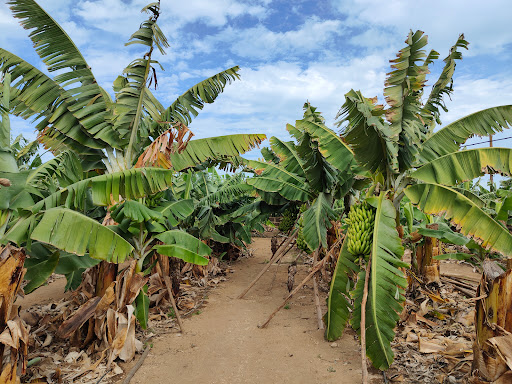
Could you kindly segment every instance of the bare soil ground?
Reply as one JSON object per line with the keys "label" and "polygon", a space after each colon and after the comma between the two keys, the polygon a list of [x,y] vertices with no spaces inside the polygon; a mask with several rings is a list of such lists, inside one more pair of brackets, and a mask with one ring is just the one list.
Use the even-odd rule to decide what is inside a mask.
{"label": "bare soil ground", "polygon": [[[282,301],[287,294],[287,267],[292,255],[282,262],[282,266],[273,265],[252,290],[241,300],[236,298],[270,259],[270,238],[255,238],[252,243],[253,257],[240,260],[233,265],[234,272],[228,275],[228,281],[221,284],[210,292],[207,305],[200,313],[184,321],[185,334],[168,334],[154,340],[151,352],[133,379],[131,383],[168,383],[175,380],[185,383],[344,383],[350,384],[360,382],[361,375],[360,352],[352,331],[346,332],[344,336],[334,344],[324,341],[322,330],[318,330],[313,297],[312,284],[306,285],[290,303],[289,308],[279,312],[266,329],[259,329],[257,325],[264,322],[267,317]],[[308,266],[300,266],[295,281],[300,282],[307,274]],[[269,290],[277,268],[277,274],[271,292]],[[379,383],[381,376],[376,374],[373,383]]]}

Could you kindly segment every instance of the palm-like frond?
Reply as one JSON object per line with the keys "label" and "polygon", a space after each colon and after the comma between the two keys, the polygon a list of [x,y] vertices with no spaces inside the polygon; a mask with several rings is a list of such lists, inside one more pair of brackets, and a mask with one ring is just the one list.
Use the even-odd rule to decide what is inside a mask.
{"label": "palm-like frond", "polygon": [[27,183],[33,186],[37,186],[39,182],[43,181],[47,178],[57,177],[60,185],[62,187],[75,183],[83,179],[83,170],[79,157],[73,152],[67,151],[58,155],[54,158],[42,164],[33,170],[31,170],[27,179]]}
{"label": "palm-like frond", "polygon": [[411,176],[425,182],[441,184],[452,186],[482,176],[490,171],[510,176],[512,176],[512,149],[495,147],[493,148],[480,148],[455,152],[438,158],[424,165],[412,173]]}
{"label": "palm-like frond", "polygon": [[[248,179],[247,183],[260,191],[272,194],[277,193],[285,199],[292,201],[307,201],[310,196],[310,194],[306,186],[306,180],[278,165],[271,163],[266,163],[250,160],[245,161],[248,168],[252,168],[256,172],[257,176]],[[265,198],[269,197],[263,193],[262,198],[269,203],[272,203]]]}
{"label": "palm-like frond", "polygon": [[226,182],[219,187],[216,191],[204,197],[200,200],[200,204],[212,205],[215,204],[228,204],[240,199],[241,198],[248,195],[249,193],[253,191],[253,187],[244,182],[232,183]]}
{"label": "palm-like frond", "polygon": [[167,189],[172,183],[172,171],[155,168],[138,168],[96,176],[76,182],[64,188],[40,201],[29,209],[34,213],[38,212],[42,209],[47,209],[63,205],[68,208],[75,208],[82,209],[87,197],[87,192],[90,187],[93,204],[101,206],[107,206],[119,201],[120,198],[127,199],[134,199],[144,197]]}
{"label": "palm-like frond", "polygon": [[[411,167],[418,152],[417,147],[424,139],[423,125],[420,119],[421,105],[421,97],[426,81],[426,76],[429,72],[428,67],[422,59],[426,57],[425,52],[422,48],[427,45],[427,37],[422,31],[410,32],[406,40],[407,46],[398,53],[396,59],[391,60],[393,71],[389,73],[385,85],[384,96],[389,107],[386,111],[386,118],[390,124],[390,128],[394,135],[398,135],[399,139],[398,159],[400,170],[405,170]],[[421,65],[416,64],[421,61]]]}
{"label": "palm-like frond", "polygon": [[68,147],[84,155],[95,155],[102,159],[103,155],[98,149],[102,148],[107,144],[84,129],[80,121],[70,109],[74,102],[68,100],[69,96],[67,91],[45,74],[27,62],[12,53],[0,48],[0,72],[10,72],[12,79],[12,83],[10,112],[25,119],[33,117],[41,119],[35,128],[48,139],[43,141],[44,145],[53,151],[60,151],[64,147]]}
{"label": "palm-like frond", "polygon": [[36,240],[77,255],[83,255],[87,253],[94,258],[115,263],[121,263],[132,253],[133,247],[124,239],[109,228],[82,214],[65,208],[55,208],[45,211],[30,236],[32,240]]}
{"label": "palm-like frond", "polygon": [[[117,77],[115,85],[116,89],[116,102],[114,108],[116,114],[114,128],[122,138],[129,140],[126,152],[126,163],[131,166],[135,156],[141,149],[145,139],[149,136],[149,131],[143,124],[145,113],[149,113],[155,120],[160,114],[158,108],[159,103],[155,103],[156,100],[148,90],[148,80],[151,74],[152,64],[159,64],[151,58],[154,47],[158,47],[162,54],[169,45],[164,35],[156,23],[159,16],[159,2],[143,9],[150,14],[149,19],[143,22],[138,31],[131,35],[129,42],[125,45],[140,44],[150,48],[142,57],[131,62],[123,71],[124,76]],[[155,76],[155,87],[156,85],[156,74]]]}
{"label": "palm-like frond", "polygon": [[170,122],[181,122],[182,124],[189,125],[194,117],[198,116],[198,110],[203,109],[205,103],[213,103],[219,94],[223,92],[225,86],[235,80],[241,77],[238,75],[239,67],[235,66],[219,73],[198,83],[189,89],[176,99],[166,110],[163,115],[163,120]]}
{"label": "palm-like frond", "polygon": [[304,239],[310,249],[315,250],[321,246],[325,248],[327,247],[327,231],[332,225],[330,221],[335,218],[335,214],[331,207],[332,205],[332,197],[322,192],[321,192],[316,199],[307,210],[303,213],[304,221],[303,233]]}
{"label": "palm-like frond", "polygon": [[392,130],[383,122],[382,117],[385,112],[382,105],[376,105],[376,99],[370,99],[366,98],[358,91],[352,90],[345,95],[345,102],[336,116],[338,126],[342,126],[341,136],[345,142],[349,144],[358,162],[363,168],[372,172],[392,173],[398,169],[398,134],[394,134]]}
{"label": "palm-like frond", "polygon": [[314,122],[302,121],[300,127],[308,132],[311,136],[314,142],[318,143],[318,149],[328,163],[335,167],[337,169],[342,172],[348,169],[348,168],[354,159],[354,154],[348,145],[333,131],[322,124]]}
{"label": "palm-like frond", "polygon": [[62,72],[54,78],[55,82],[63,87],[67,87],[67,92],[63,96],[69,106],[67,109],[72,112],[74,116],[80,120],[84,129],[93,136],[111,145],[116,146],[116,139],[109,120],[109,113],[107,107],[108,97],[96,81],[86,61],[76,46],[56,21],[52,18],[33,0],[9,0],[14,16],[21,20],[21,25],[27,30],[32,30],[29,36],[34,44],[36,51],[50,72],[57,71]]}
{"label": "palm-like frond", "polygon": [[[422,117],[432,130],[434,126],[434,121],[441,125],[440,116],[440,109],[446,112],[448,111],[444,103],[443,98],[445,96],[449,96],[453,90],[453,76],[456,65],[456,60],[462,60],[462,54],[456,49],[461,48],[468,49],[468,42],[464,39],[464,35],[461,34],[454,45],[450,49],[449,55],[444,59],[445,65],[438,79],[434,85],[427,101],[422,109]],[[427,66],[429,61],[427,57]]]}
{"label": "palm-like frond", "polygon": [[173,171],[180,172],[204,162],[210,159],[216,159],[224,157],[234,157],[244,153],[258,146],[262,141],[266,139],[266,136],[262,134],[236,134],[230,135],[199,139],[189,141],[186,148],[180,153],[170,154],[170,161]]}
{"label": "palm-like frond", "polygon": [[370,262],[367,268],[371,268],[368,289],[368,300],[366,306],[366,330],[360,330],[361,316],[362,310],[361,305],[365,276],[364,270],[359,273],[359,278],[353,293],[354,299],[354,310],[351,325],[358,333],[366,331],[366,352],[375,367],[382,370],[389,368],[393,360],[394,355],[390,345],[395,335],[394,330],[399,319],[399,315],[402,310],[402,305],[405,300],[405,289],[407,281],[400,267],[409,267],[401,260],[404,250],[401,244],[401,240],[396,229],[396,224],[395,220],[396,212],[392,202],[385,197],[385,192],[377,198],[373,198],[376,210],[375,222]]}
{"label": "palm-like frond", "polygon": [[507,229],[502,226],[488,215],[475,203],[460,193],[453,189],[442,185],[430,183],[411,185],[404,191],[407,197],[420,209],[428,214],[436,214],[447,218],[459,226],[461,231],[464,235],[474,237],[482,242],[482,246],[491,248],[503,254],[508,257],[512,257],[512,237]]}
{"label": "palm-like frond", "polygon": [[453,122],[431,135],[422,145],[420,151],[420,158],[426,161],[430,161],[444,155],[458,151],[460,147],[468,139],[474,136],[488,136],[512,127],[512,105],[504,105],[486,109],[473,113]]}

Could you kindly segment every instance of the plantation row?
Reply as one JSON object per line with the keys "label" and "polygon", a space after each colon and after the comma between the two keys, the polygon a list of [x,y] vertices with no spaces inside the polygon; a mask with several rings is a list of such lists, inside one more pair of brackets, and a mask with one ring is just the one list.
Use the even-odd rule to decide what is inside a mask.
{"label": "plantation row", "polygon": [[[67,276],[66,288],[82,293],[83,306],[60,323],[58,334],[83,346],[95,344],[97,349],[108,349],[108,361],[132,359],[136,350],[128,346],[125,324],[135,319],[142,329],[147,327],[149,308],[163,304],[151,298],[155,291],[176,289],[175,275],[187,263],[206,267],[213,258],[232,258],[251,241],[252,231],[262,231],[270,216],[283,216],[280,229],[296,236],[297,246],[320,262],[327,257],[334,261],[324,322],[326,340],[338,340],[348,323],[360,335],[364,353],[378,369],[387,370],[395,358],[391,346],[404,304],[410,270],[425,283],[439,282],[439,260],[451,258],[481,265],[487,258],[501,262],[512,255],[512,237],[509,230],[512,193],[509,180],[489,190],[472,181],[487,172],[511,176],[512,154],[509,148],[462,149],[468,137],[490,135],[511,127],[512,106],[507,105],[481,110],[442,127],[441,116],[446,109],[443,99],[451,94],[455,65],[468,45],[461,34],[444,60],[444,69],[427,96],[424,92],[429,68],[440,56],[435,50],[425,51],[427,37],[420,31],[408,33],[405,47],[397,53],[383,91],[386,107],[352,89],[347,91],[333,130],[325,125],[325,118],[307,102],[302,119],[286,126],[292,141],[271,137],[269,147],[261,149],[263,160],[249,160],[240,156],[265,141],[265,135],[249,133],[193,140],[188,125],[206,103],[213,103],[226,86],[239,78],[238,67],[229,68],[193,86],[165,108],[148,88],[159,64],[152,56],[155,49],[163,53],[169,44],[157,24],[160,10],[158,2],[143,8],[150,16],[126,43],[145,46],[145,54],[131,62],[113,84],[114,98],[99,86],[84,58],[64,31],[34,0],[9,0],[13,13],[28,32],[42,61],[54,78],[12,53],[0,48],[1,96],[0,155],[0,235],[4,246],[0,260],[0,332],[18,342],[0,344],[2,379],[11,384],[25,371],[29,332],[12,305],[24,278],[29,282],[22,290],[28,294],[42,285],[55,273]],[[498,304],[482,297],[478,303],[475,356],[494,347],[486,342],[493,337],[507,338],[512,329]],[[12,143],[9,114],[37,121],[38,141],[26,144],[20,136]],[[489,381],[508,370],[505,362],[476,360],[473,368]],[[455,252],[435,255],[431,239],[437,239]],[[39,143],[55,155],[43,164],[38,153]],[[403,260],[404,246],[413,249],[411,265]],[[494,282],[501,285],[509,277],[509,269]],[[216,168],[238,171],[231,175],[219,174]],[[492,284],[479,294],[491,297]],[[493,308],[494,318],[482,316]],[[178,315],[172,293],[169,299]]]}

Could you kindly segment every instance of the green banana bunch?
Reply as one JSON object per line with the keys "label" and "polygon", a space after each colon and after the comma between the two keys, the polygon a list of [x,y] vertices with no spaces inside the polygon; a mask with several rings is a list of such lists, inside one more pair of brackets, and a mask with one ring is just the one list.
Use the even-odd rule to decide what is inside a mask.
{"label": "green banana bunch", "polygon": [[297,235],[296,244],[297,248],[298,248],[304,251],[310,255],[311,251],[305,241],[303,234],[303,229],[304,225],[303,221],[303,217],[301,216],[298,221],[299,229]]}
{"label": "green banana bunch", "polygon": [[354,255],[361,255],[366,256],[370,254],[372,242],[372,238],[375,219],[375,213],[373,208],[365,202],[352,205],[345,221],[348,224],[347,239],[346,239],[349,252]]}

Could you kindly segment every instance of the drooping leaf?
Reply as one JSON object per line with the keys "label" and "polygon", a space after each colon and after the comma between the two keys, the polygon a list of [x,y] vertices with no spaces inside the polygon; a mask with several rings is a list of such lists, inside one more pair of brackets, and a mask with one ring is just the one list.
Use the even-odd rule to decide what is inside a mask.
{"label": "drooping leaf", "polygon": [[272,149],[277,155],[280,159],[279,164],[282,168],[284,168],[290,172],[296,174],[301,177],[306,177],[303,169],[303,160],[299,156],[297,152],[295,144],[291,141],[285,142],[281,140],[276,137],[271,137],[270,141]]}
{"label": "drooping leaf", "polygon": [[463,260],[463,261],[471,259],[474,255],[465,253],[445,253],[447,254],[442,254],[434,256],[433,255],[433,259],[438,260],[455,260],[459,261]]}
{"label": "drooping leaf", "polygon": [[134,199],[144,197],[167,189],[172,183],[172,171],[158,168],[133,168],[123,171],[110,173],[89,178],[70,185],[64,188],[40,201],[31,208],[31,211],[35,213],[44,208],[51,208],[63,205],[69,208],[83,208],[87,196],[86,193],[89,187],[91,190],[92,200],[95,205],[106,206],[110,205],[119,200],[119,196],[125,199]]}
{"label": "drooping leaf", "polygon": [[287,200],[306,201],[311,196],[308,190],[304,188],[306,184],[306,180],[296,174],[290,172],[285,168],[280,165],[269,163],[264,163],[252,160],[246,160],[245,163],[256,172],[257,176],[247,179],[247,183],[258,190],[271,193],[278,193]]}
{"label": "drooping leaf", "polygon": [[437,184],[428,184],[426,183],[413,185],[406,188],[404,192],[413,204],[417,205],[420,209],[428,214],[434,214],[443,216],[460,226],[460,230],[464,235],[474,237],[482,242],[482,247],[491,248],[503,254],[508,257],[512,257],[512,236],[507,229],[502,226],[488,215],[472,201],[460,193],[450,188]]}
{"label": "drooping leaf", "polygon": [[137,201],[130,200],[126,200],[113,207],[112,214],[111,212],[112,217],[115,221],[120,223],[126,218],[130,219],[131,222],[136,223],[140,223],[147,222],[153,220],[157,221],[161,221],[163,217],[161,213],[156,211],[149,208],[145,205]]}
{"label": "drooping leaf", "polygon": [[509,211],[512,211],[512,196],[509,196],[504,199],[502,204],[498,212],[497,213],[496,219],[499,220],[507,220],[509,215]]}
{"label": "drooping leaf", "polygon": [[327,162],[334,166],[338,170],[343,172],[349,167],[354,158],[354,154],[348,145],[344,143],[340,136],[333,131],[322,124],[305,121],[303,120],[300,124],[300,128],[306,130],[311,136],[313,140],[318,143],[318,147],[321,153],[325,158]]}
{"label": "drooping leaf", "polygon": [[474,136],[489,136],[497,133],[512,126],[512,105],[503,105],[482,110],[466,116],[448,125],[431,135],[421,146],[420,158],[424,159],[424,161],[431,161],[439,157],[458,151],[460,147],[468,139]]}
{"label": "drooping leaf", "polygon": [[114,263],[122,263],[131,253],[134,249],[128,242],[111,230],[92,219],[75,211],[63,208],[53,208],[44,212],[39,222],[31,234],[31,239],[45,243],[68,252],[83,255],[87,253],[94,258]]}
{"label": "drooping leaf", "polygon": [[350,297],[350,293],[354,284],[350,278],[356,275],[360,270],[359,265],[355,263],[357,257],[348,252],[347,241],[343,241],[343,243],[332,278],[330,288],[329,295],[327,299],[327,311],[323,318],[325,325],[325,338],[329,341],[334,341],[340,338],[350,318],[353,307],[352,301]]}
{"label": "drooping leaf", "polygon": [[342,127],[341,134],[346,143],[348,143],[361,167],[372,172],[381,172],[385,174],[394,171],[398,169],[398,134],[393,132],[384,122],[382,118],[385,112],[382,105],[376,105],[377,98],[372,99],[366,98],[358,91],[351,90],[345,96],[345,102],[336,116],[337,121],[337,125]]}
{"label": "drooping leaf", "polygon": [[174,171],[181,172],[188,168],[198,165],[209,159],[217,159],[228,156],[237,156],[258,146],[262,141],[266,139],[266,136],[262,134],[235,134],[230,135],[199,139],[189,141],[187,147],[180,153],[175,153],[170,155],[170,162]]}
{"label": "drooping leaf", "polygon": [[178,244],[174,244],[172,245],[158,245],[154,247],[156,251],[160,254],[172,257],[178,258],[188,263],[199,265],[208,265],[209,259],[199,255],[193,251],[190,250]]}
{"label": "drooping leaf", "polygon": [[512,175],[512,149],[506,148],[476,148],[478,149],[465,150],[452,153],[435,159],[424,165],[412,173],[411,176],[420,180],[431,183],[450,185],[455,185],[482,176],[490,171],[510,176]]}
{"label": "drooping leaf", "polygon": [[[183,257],[187,258],[186,262],[190,262],[195,264],[204,265],[208,264],[208,259],[204,257],[210,255],[212,251],[207,245],[197,238],[181,230],[170,230],[156,236],[156,238],[164,243],[164,245],[157,245],[157,252],[170,256],[181,258]],[[176,252],[177,256],[172,253]]]}
{"label": "drooping leaf", "polygon": [[462,246],[466,245],[469,241],[469,239],[459,233],[452,231],[448,225],[444,223],[437,223],[439,229],[423,228],[418,228],[417,232],[422,235],[427,237],[436,238],[440,240],[444,243],[448,243],[456,245]]}
{"label": "drooping leaf", "polygon": [[327,248],[327,231],[332,225],[330,221],[337,217],[331,207],[332,203],[332,197],[321,192],[311,206],[303,214],[304,219],[303,236],[309,248],[315,251],[320,246]]}
{"label": "drooping leaf", "polygon": [[154,208],[167,218],[172,226],[177,226],[180,220],[184,220],[192,214],[194,210],[194,203],[192,199],[185,199],[167,203],[164,205]]}

